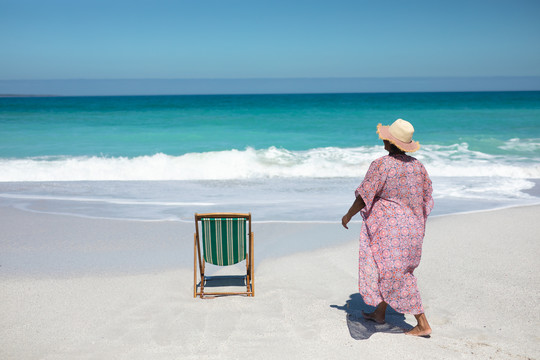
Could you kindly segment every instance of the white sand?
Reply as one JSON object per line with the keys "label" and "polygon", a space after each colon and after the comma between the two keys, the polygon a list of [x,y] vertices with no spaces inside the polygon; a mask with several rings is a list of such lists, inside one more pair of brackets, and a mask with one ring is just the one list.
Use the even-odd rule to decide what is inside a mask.
{"label": "white sand", "polygon": [[[357,240],[360,224],[353,224],[347,232],[337,224],[255,224],[256,242],[256,296],[252,298],[235,296],[204,300],[192,298],[192,226],[175,223],[143,223],[88,219],[28,213],[7,209],[1,209],[3,233],[0,247],[0,359],[300,359],[304,358],[327,359],[540,359],[540,314],[538,310],[540,283],[540,206],[534,206],[471,214],[440,217],[429,219],[422,262],[417,272],[427,316],[434,331],[430,340],[386,333],[376,333],[366,340],[354,340],[348,332],[345,303],[357,294]],[[295,255],[284,256],[286,242],[323,244],[335,233],[337,246],[298,253],[302,246],[294,243]],[[124,251],[133,247],[138,251],[133,257],[148,251],[150,260],[126,261]],[[122,267],[110,266],[115,254],[126,263],[130,274],[121,274]],[[168,263],[163,268],[155,267],[160,256]],[[42,252],[47,260],[37,264],[27,263],[40,258]],[[31,269],[27,274],[16,269],[22,265]],[[106,260],[102,263],[94,263],[100,253]],[[414,319],[407,315],[406,321],[413,325]],[[106,246],[108,242],[116,244],[112,250]],[[72,263],[61,256],[73,257]],[[177,252],[179,261],[173,262]]]}

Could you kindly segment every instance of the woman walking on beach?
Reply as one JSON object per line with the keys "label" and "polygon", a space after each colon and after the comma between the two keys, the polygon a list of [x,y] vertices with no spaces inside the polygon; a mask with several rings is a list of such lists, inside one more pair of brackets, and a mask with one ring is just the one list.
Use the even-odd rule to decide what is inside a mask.
{"label": "woman walking on beach", "polygon": [[342,220],[342,224],[345,228],[353,216],[360,212],[363,219],[360,238],[359,261],[359,291],[367,305],[377,306],[373,313],[363,313],[365,318],[384,324],[386,307],[389,305],[398,312],[414,314],[418,324],[405,334],[420,336],[427,336],[432,332],[425,315],[416,281],[413,272],[420,262],[426,220],[433,207],[432,188],[431,181],[423,165],[416,159],[404,153],[419,150],[420,144],[412,140],[414,129],[410,123],[399,118],[390,126],[377,125],[377,132],[389,154],[372,162],[363,181],[355,193],[356,199]]}

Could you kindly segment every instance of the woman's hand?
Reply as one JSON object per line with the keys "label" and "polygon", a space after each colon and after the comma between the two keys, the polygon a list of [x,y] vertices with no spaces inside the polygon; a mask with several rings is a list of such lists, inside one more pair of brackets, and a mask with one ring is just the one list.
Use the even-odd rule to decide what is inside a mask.
{"label": "woman's hand", "polygon": [[347,229],[348,229],[347,224],[350,222],[351,218],[348,213],[342,217],[342,226]]}

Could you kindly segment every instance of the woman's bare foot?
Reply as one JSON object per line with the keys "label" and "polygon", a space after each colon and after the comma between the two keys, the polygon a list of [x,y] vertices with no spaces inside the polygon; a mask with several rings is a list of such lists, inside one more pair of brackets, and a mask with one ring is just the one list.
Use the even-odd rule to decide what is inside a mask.
{"label": "woman's bare foot", "polygon": [[385,317],[383,312],[382,317],[380,314],[376,314],[376,312],[368,313],[362,311],[362,314],[365,319],[374,321],[379,324],[384,324],[385,322]]}
{"label": "woman's bare foot", "polygon": [[431,328],[424,313],[417,315],[415,315],[416,321],[417,319],[417,324],[414,328],[410,330],[405,332],[406,335],[418,336],[423,337],[429,337],[429,336],[432,332]]}
{"label": "woman's bare foot", "polygon": [[418,325],[412,329],[408,331],[405,332],[406,335],[416,336],[423,337],[429,337],[432,331],[431,328],[425,329],[420,328]]}
{"label": "woman's bare foot", "polygon": [[367,313],[363,311],[362,312],[364,318],[370,320],[377,322],[379,324],[384,324],[385,322],[385,314],[387,306],[386,302],[382,301],[382,302],[378,304],[374,312],[371,313]]}

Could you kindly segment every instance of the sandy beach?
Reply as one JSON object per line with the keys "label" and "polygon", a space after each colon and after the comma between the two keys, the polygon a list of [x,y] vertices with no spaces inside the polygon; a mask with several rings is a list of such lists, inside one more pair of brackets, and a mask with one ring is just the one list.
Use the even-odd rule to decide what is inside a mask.
{"label": "sandy beach", "polygon": [[233,296],[202,300],[193,298],[193,224],[177,222],[145,222],[94,219],[26,212],[8,208],[0,208],[2,231],[0,242],[0,359],[297,359],[301,358],[332,359],[540,359],[540,319],[538,304],[540,300],[539,224],[540,205],[482,212],[435,217],[428,220],[422,262],[416,272],[427,315],[433,329],[432,338],[414,338],[400,334],[398,328],[414,325],[414,317],[390,313],[387,317],[388,325],[378,328],[358,318],[363,305],[357,289],[357,241],[361,223],[352,223],[348,231],[338,223],[255,223],[255,298]]}

